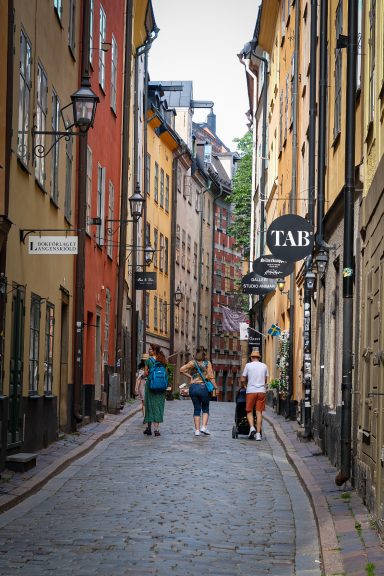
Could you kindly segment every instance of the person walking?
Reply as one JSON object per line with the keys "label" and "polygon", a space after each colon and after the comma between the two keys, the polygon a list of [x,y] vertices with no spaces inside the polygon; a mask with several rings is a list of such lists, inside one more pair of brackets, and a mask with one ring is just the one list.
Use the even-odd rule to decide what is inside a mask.
{"label": "person walking", "polygon": [[204,348],[199,348],[194,358],[180,368],[180,373],[190,378],[189,394],[193,403],[194,410],[193,419],[194,417],[195,436],[205,435],[209,436],[210,432],[207,428],[209,416],[209,409],[210,395],[206,386],[205,381],[211,381],[215,390],[217,390],[212,365],[210,361],[206,358],[206,352]]}
{"label": "person walking", "polygon": [[[241,383],[247,383],[246,392],[246,412],[250,430],[248,438],[253,441],[256,438],[257,442],[261,440],[262,426],[262,414],[265,409],[266,391],[266,385],[269,375],[267,365],[260,361],[260,352],[257,350],[253,350],[250,356],[251,362],[246,363],[241,379]],[[254,411],[256,408],[256,429],[254,419]]]}
{"label": "person walking", "polygon": [[[143,419],[145,415],[145,384],[146,380],[145,371],[145,360],[143,357],[138,365],[138,369],[136,375],[135,395],[141,399]],[[144,419],[143,422],[144,424]]]}
{"label": "person walking", "polygon": [[148,435],[152,435],[152,422],[154,425],[154,436],[160,436],[159,426],[163,422],[166,391],[163,392],[153,391],[149,388],[149,374],[156,361],[161,363],[165,368],[167,364],[166,358],[160,347],[156,344],[150,344],[149,349],[149,358],[146,360],[144,372],[146,379],[144,399],[145,411],[144,422],[147,426],[143,433]]}

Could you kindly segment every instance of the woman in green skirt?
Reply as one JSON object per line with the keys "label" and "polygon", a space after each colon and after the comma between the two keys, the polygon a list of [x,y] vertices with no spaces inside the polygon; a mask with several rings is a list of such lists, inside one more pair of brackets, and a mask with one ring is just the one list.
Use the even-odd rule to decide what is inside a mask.
{"label": "woman in green skirt", "polygon": [[160,347],[156,344],[150,344],[149,349],[149,357],[145,363],[145,371],[146,379],[144,400],[145,406],[145,414],[144,421],[147,425],[147,426],[143,434],[152,435],[152,422],[154,425],[154,436],[160,436],[160,432],[159,427],[161,422],[163,422],[165,400],[166,392],[152,392],[149,388],[149,372],[155,361],[159,362],[165,366],[168,364],[165,356]]}

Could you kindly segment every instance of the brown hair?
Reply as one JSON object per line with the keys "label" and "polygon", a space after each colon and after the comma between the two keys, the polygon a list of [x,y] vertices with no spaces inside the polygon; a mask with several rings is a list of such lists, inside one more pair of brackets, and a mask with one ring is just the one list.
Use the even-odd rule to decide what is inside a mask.
{"label": "brown hair", "polygon": [[195,356],[195,359],[200,362],[205,360],[207,356],[205,347],[200,346],[202,347],[197,348]]}
{"label": "brown hair", "polygon": [[155,344],[149,344],[150,348],[152,348],[156,358],[156,360],[165,366],[167,365],[167,360],[164,354],[159,345]]}

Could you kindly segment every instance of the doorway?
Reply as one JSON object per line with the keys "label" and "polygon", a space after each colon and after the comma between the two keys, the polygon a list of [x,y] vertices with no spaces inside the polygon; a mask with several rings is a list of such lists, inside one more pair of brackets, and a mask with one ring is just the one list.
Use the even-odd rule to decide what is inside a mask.
{"label": "doorway", "polygon": [[23,286],[15,286],[13,293],[12,300],[11,333],[10,383],[9,394],[9,414],[8,423],[7,448],[19,446],[22,442],[23,436],[22,407],[23,366],[24,338],[25,308],[25,291]]}

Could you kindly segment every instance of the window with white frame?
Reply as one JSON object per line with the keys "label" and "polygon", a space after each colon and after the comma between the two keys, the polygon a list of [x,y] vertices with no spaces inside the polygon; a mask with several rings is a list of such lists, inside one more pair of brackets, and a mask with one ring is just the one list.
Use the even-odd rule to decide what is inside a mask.
{"label": "window with white frame", "polygon": [[69,15],[68,38],[68,44],[73,54],[76,47],[76,0],[69,0]]}
{"label": "window with white frame", "polygon": [[[58,141],[52,148],[51,157],[51,197],[55,204],[58,205],[59,191],[59,154],[60,146]],[[60,127],[60,101],[55,91],[53,89],[52,98],[52,131],[55,132],[59,131]],[[54,144],[56,136],[52,134],[52,143]]]}
{"label": "window with white frame", "polygon": [[154,198],[155,202],[158,202],[159,188],[159,166],[157,162],[155,162],[155,166],[154,183]]}
{"label": "window with white frame", "polygon": [[54,305],[47,302],[46,307],[45,337],[44,369],[44,393],[51,396],[53,387],[53,362],[54,340],[54,326],[55,322],[54,313]]}
{"label": "window with white frame", "polygon": [[182,236],[181,255],[181,264],[184,269],[185,267],[186,261],[185,263],[186,257],[186,231],[184,230],[182,230]]}
{"label": "window with white frame", "polygon": [[191,237],[188,233],[187,240],[187,272],[190,272],[191,268]]}
{"label": "window with white frame", "polygon": [[[335,140],[341,131],[341,109],[342,87],[342,48],[335,48],[335,83],[334,106],[334,132],[333,134]],[[336,12],[336,20],[335,24],[336,28],[336,38],[337,40],[342,33],[343,27],[343,2],[340,0]]]}
{"label": "window with white frame", "polygon": [[90,234],[90,222],[92,206],[92,178],[93,156],[92,150],[88,145],[87,150],[87,164],[86,171],[87,175],[86,182],[86,231]]}
{"label": "window with white frame", "polygon": [[63,10],[62,1],[63,0],[54,0],[54,8],[57,15],[61,22]]}
{"label": "window with white frame", "polygon": [[41,304],[39,296],[32,294],[31,297],[30,320],[30,335],[29,358],[29,394],[37,394],[38,390],[39,374],[39,351],[40,329],[40,308]]}
{"label": "window with white frame", "polygon": [[165,254],[164,249],[164,236],[161,232],[160,234],[160,265],[159,267],[162,272],[164,271],[164,258]]}
{"label": "window with white frame", "polygon": [[198,262],[197,248],[197,244],[198,243],[194,242],[194,251],[193,262],[194,274],[194,278],[197,278]]}
{"label": "window with white frame", "polygon": [[104,364],[109,364],[109,343],[110,329],[111,307],[111,293],[109,289],[110,288],[106,288],[105,314],[104,325],[104,351],[103,356],[104,360]]}
{"label": "window with white frame", "polygon": [[154,329],[157,330],[158,328],[158,297],[156,296],[154,296]]}
{"label": "window with white frame", "polygon": [[102,246],[104,243],[104,231],[105,223],[104,216],[105,194],[105,175],[106,171],[105,167],[98,165],[98,171],[97,194],[97,217],[101,219],[101,224],[96,227],[96,241],[99,246]]}
{"label": "window with white frame", "polygon": [[163,311],[163,301],[160,297],[159,302],[159,326],[160,332],[163,332],[163,322],[164,318]]}
{"label": "window with white frame", "polygon": [[[108,220],[112,221],[114,218],[114,213],[115,195],[115,191],[113,183],[109,180],[109,185],[108,206]],[[107,253],[110,258],[112,258],[113,252],[112,241],[113,240],[109,239],[107,247]]]}
{"label": "window with white frame", "polygon": [[166,174],[165,185],[165,211],[168,212],[169,212],[169,202],[170,184],[170,180],[169,175]]}
{"label": "window with white frame", "polygon": [[150,178],[151,174],[151,156],[148,152],[147,154],[146,161],[146,192],[149,197],[150,193],[150,186],[151,182]]}
{"label": "window with white frame", "polygon": [[168,307],[166,300],[164,303],[164,333],[167,334],[168,332],[168,311],[169,305]]}
{"label": "window with white frame", "polygon": [[164,273],[167,274],[168,274],[169,268],[169,263],[168,265],[169,259],[169,241],[167,237],[165,237],[164,257]]}
{"label": "window with white frame", "polygon": [[362,66],[363,36],[363,0],[358,0],[357,19],[357,44],[356,67],[356,84],[358,92],[361,88],[362,76]]}
{"label": "window with white frame", "polygon": [[71,204],[72,200],[72,175],[73,153],[72,149],[73,145],[73,138],[69,136],[66,142],[66,174],[65,189],[64,212],[65,218],[69,221],[71,220],[72,214]]}
{"label": "window with white frame", "polygon": [[158,265],[158,229],[154,228],[154,251],[155,249],[153,261],[155,267],[159,266]]}
{"label": "window with white frame", "polygon": [[150,292],[146,292],[145,308],[146,314],[146,327],[148,328],[150,325]]}
{"label": "window with white frame", "polygon": [[29,154],[29,147],[28,137],[30,121],[30,102],[31,80],[31,44],[28,39],[23,30],[21,30],[20,37],[20,60],[19,83],[19,104],[18,127],[18,134],[17,153],[20,160],[26,165],[28,164]]}
{"label": "window with white frame", "polygon": [[369,122],[373,121],[375,110],[375,106],[376,92],[375,87],[376,49],[376,0],[371,0],[370,4],[369,19],[369,98],[368,102],[369,118]]}
{"label": "window with white frame", "polygon": [[160,171],[160,206],[164,208],[164,171],[162,168]]}
{"label": "window with white frame", "polygon": [[180,225],[177,224],[176,229],[176,234],[175,253],[175,260],[178,265],[180,262]]}
{"label": "window with white frame", "polygon": [[94,18],[94,0],[90,0],[90,19],[89,40],[89,61],[92,66],[93,60],[93,47],[94,49],[93,42],[93,38]]}
{"label": "window with white frame", "polygon": [[102,49],[102,45],[106,40],[106,14],[101,4],[100,6],[100,18],[99,41],[99,83],[104,92],[105,90],[105,53]]}
{"label": "window with white frame", "polygon": [[[47,94],[48,86],[47,77],[43,68],[40,63],[38,66],[37,81],[37,94],[36,117],[36,127],[37,131],[46,131],[47,103]],[[44,186],[46,177],[45,170],[45,158],[36,157],[35,162],[35,176],[40,185]],[[36,136],[36,144],[45,147],[45,134],[40,134]]]}
{"label": "window with white frame", "polygon": [[111,58],[111,107],[115,113],[116,111],[117,87],[117,62],[118,54],[117,43],[115,38],[113,34],[112,35]]}

